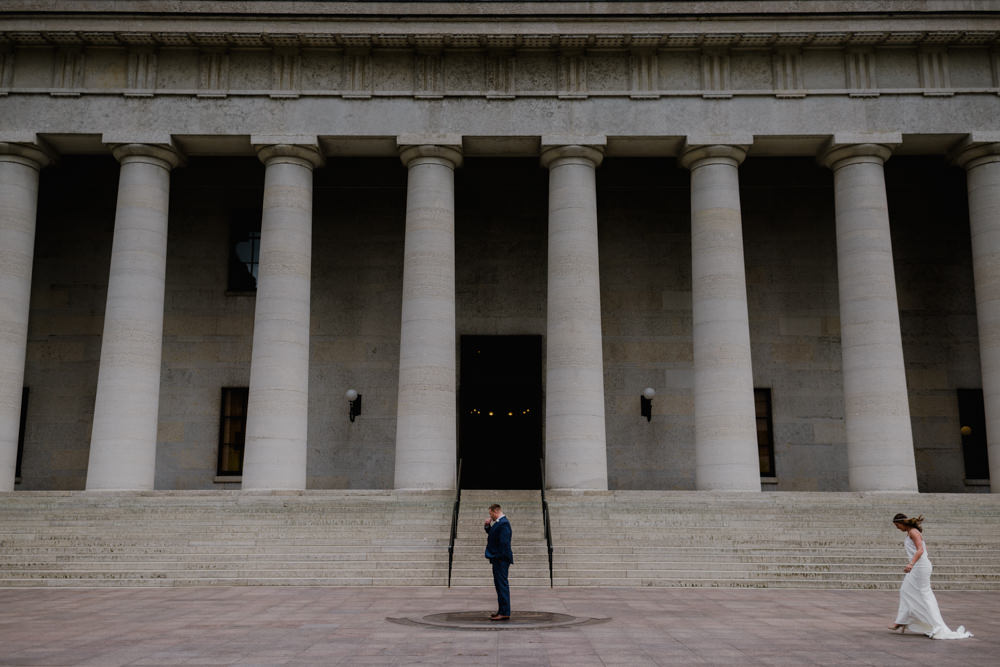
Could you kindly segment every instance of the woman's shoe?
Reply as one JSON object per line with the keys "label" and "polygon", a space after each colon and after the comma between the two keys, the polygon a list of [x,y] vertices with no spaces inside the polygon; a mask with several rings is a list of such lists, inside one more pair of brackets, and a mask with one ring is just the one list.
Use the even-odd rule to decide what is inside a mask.
{"label": "woman's shoe", "polygon": [[906,625],[900,624],[894,624],[887,627],[891,632],[896,632],[900,634],[904,634],[906,629]]}

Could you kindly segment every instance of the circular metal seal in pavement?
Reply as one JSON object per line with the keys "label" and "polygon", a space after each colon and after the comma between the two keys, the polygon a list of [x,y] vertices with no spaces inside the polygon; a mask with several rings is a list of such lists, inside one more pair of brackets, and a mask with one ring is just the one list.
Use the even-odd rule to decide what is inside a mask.
{"label": "circular metal seal in pavement", "polygon": [[432,614],[417,618],[402,618],[386,617],[388,621],[401,624],[463,630],[503,631],[508,630],[539,630],[605,622],[611,618],[576,617],[572,615],[540,611],[513,611],[509,620],[499,621],[490,621],[490,611],[466,611],[462,612],[448,612]]}

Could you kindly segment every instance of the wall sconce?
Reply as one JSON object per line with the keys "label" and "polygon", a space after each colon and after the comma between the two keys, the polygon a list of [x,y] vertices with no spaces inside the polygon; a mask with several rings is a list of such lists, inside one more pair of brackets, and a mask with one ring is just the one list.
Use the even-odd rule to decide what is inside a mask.
{"label": "wall sconce", "polygon": [[641,405],[641,416],[645,417],[647,421],[651,421],[652,405],[652,399],[655,395],[655,390],[650,387],[645,388],[640,397]]}
{"label": "wall sconce", "polygon": [[345,396],[349,402],[349,418],[351,422],[354,422],[356,417],[361,414],[362,395],[353,389],[349,389],[346,393]]}

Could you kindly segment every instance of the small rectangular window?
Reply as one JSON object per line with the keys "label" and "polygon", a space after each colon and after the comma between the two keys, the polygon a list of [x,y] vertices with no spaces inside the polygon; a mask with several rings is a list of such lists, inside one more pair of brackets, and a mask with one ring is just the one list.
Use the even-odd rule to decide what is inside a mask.
{"label": "small rectangular window", "polygon": [[230,223],[230,238],[228,284],[228,290],[238,292],[251,292],[256,290],[260,255],[261,219],[259,212],[242,212],[234,215]]}
{"label": "small rectangular window", "polygon": [[23,387],[22,394],[18,440],[16,462],[16,478],[22,477],[22,460],[23,456],[26,421],[29,391],[29,387]]}
{"label": "small rectangular window", "polygon": [[776,477],[774,455],[771,398],[771,388],[754,388],[756,415],[757,437],[760,468],[761,477]]}
{"label": "small rectangular window", "polygon": [[218,465],[217,476],[237,476],[242,475],[248,395],[248,388],[222,388],[222,398]]}

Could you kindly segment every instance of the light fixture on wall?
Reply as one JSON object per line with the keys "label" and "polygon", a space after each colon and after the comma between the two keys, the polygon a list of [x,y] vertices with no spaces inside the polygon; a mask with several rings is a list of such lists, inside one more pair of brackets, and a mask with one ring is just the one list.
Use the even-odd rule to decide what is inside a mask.
{"label": "light fixture on wall", "polygon": [[645,388],[640,397],[641,405],[641,416],[645,417],[647,421],[651,421],[652,407],[652,399],[655,395],[655,390],[651,387]]}
{"label": "light fixture on wall", "polygon": [[351,422],[354,422],[356,417],[361,414],[362,395],[353,389],[349,389],[346,393],[345,396],[349,402],[349,418]]}

